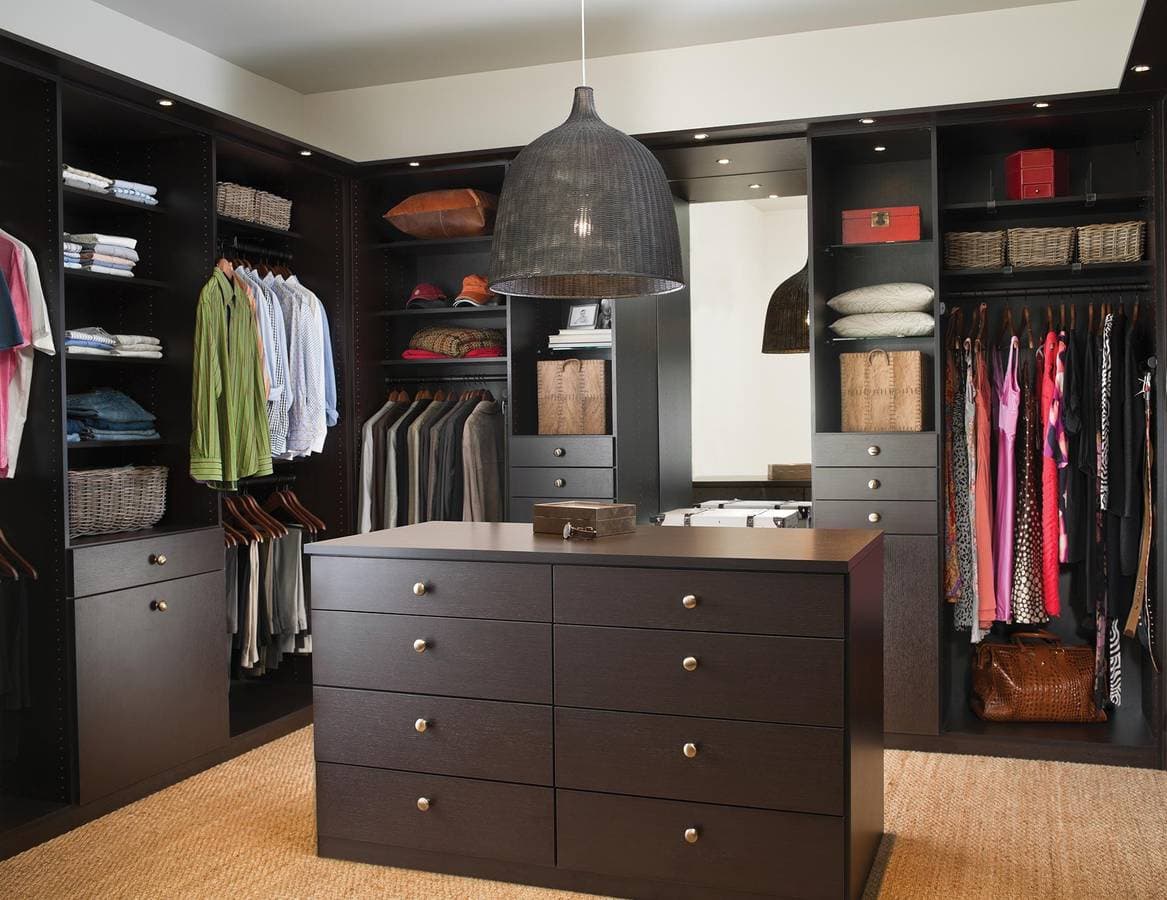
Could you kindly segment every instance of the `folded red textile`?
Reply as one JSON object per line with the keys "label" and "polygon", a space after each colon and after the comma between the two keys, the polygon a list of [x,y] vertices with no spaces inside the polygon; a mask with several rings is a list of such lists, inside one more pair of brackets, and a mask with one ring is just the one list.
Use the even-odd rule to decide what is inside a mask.
{"label": "folded red textile", "polygon": [[448,359],[453,358],[446,355],[426,350],[418,349],[407,349],[402,354],[402,359]]}
{"label": "folded red textile", "polygon": [[[402,354],[402,359],[413,360],[438,359],[451,359],[456,358],[431,351],[420,349],[407,349]],[[477,348],[469,351],[461,358],[497,358],[502,357],[503,353],[502,349],[497,347]]]}
{"label": "folded red textile", "polygon": [[487,347],[485,348],[479,348],[468,351],[464,356],[467,358],[498,358],[503,356],[503,350],[499,347]]}

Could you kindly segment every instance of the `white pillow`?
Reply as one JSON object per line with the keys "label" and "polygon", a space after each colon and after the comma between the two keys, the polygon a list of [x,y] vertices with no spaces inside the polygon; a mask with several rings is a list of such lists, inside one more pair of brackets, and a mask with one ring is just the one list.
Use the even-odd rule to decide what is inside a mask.
{"label": "white pillow", "polygon": [[931,310],[934,297],[934,289],[926,285],[915,283],[885,283],[858,288],[840,294],[828,301],[828,306],[841,315],[849,315],[867,313],[925,311]]}
{"label": "white pillow", "polygon": [[932,315],[921,312],[894,312],[861,314],[842,317],[829,326],[839,337],[851,338],[910,337],[931,335],[934,331],[935,323]]}

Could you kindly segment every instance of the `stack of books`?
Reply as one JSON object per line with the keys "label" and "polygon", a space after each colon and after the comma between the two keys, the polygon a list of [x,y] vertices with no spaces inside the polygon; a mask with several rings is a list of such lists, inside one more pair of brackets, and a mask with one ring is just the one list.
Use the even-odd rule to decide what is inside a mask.
{"label": "stack of books", "polygon": [[587,328],[589,329],[561,329],[558,333],[549,336],[549,349],[556,349],[610,348],[612,344],[612,329]]}

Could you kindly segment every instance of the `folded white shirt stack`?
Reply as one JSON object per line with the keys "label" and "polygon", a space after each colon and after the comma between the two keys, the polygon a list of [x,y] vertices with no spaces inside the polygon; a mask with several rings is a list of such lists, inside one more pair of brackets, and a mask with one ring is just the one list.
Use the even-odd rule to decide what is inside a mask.
{"label": "folded white shirt stack", "polygon": [[94,273],[129,278],[133,278],[133,269],[138,260],[135,238],[97,233],[74,234],[64,233],[64,261],[67,268],[79,268]]}
{"label": "folded white shirt stack", "polygon": [[[96,325],[77,329],[70,329],[66,334],[66,351],[76,355],[97,355],[138,358],[160,359],[163,355],[161,342],[158,338],[146,335],[120,334],[112,334]],[[70,341],[84,341],[87,345],[70,345]],[[91,346],[98,343],[103,346]]]}
{"label": "folded white shirt stack", "polygon": [[62,165],[62,176],[64,183],[70,186],[101,193],[107,193],[114,184],[114,180],[98,174],[67,165]]}

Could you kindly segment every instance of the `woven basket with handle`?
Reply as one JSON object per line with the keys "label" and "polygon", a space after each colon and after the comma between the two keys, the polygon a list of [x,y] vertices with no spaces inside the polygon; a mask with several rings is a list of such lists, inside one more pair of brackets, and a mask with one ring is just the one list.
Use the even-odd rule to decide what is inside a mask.
{"label": "woven basket with handle", "polygon": [[70,470],[68,474],[69,500],[69,532],[72,537],[150,528],[159,521],[165,513],[168,469],[164,466],[126,467]]}
{"label": "woven basket with handle", "polygon": [[573,359],[539,361],[537,365],[538,434],[607,434],[606,364],[604,360],[583,360]]}
{"label": "woven basket with handle", "polygon": [[1078,243],[1078,260],[1084,264],[1099,263],[1137,262],[1143,258],[1145,221],[1129,221],[1117,223],[1103,223],[1077,227]]}
{"label": "woven basket with handle", "polygon": [[944,264],[947,269],[982,268],[1002,268],[1005,263],[1006,232],[1001,230],[982,232],[949,232],[945,233],[944,252]]}
{"label": "woven basket with handle", "polygon": [[1048,228],[1012,228],[1008,230],[1008,256],[1010,265],[1017,267],[1051,266],[1068,265],[1073,258],[1074,232],[1073,227],[1050,227]]}

